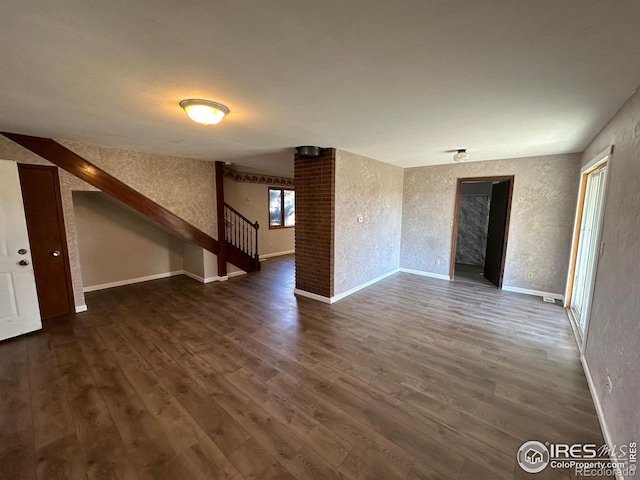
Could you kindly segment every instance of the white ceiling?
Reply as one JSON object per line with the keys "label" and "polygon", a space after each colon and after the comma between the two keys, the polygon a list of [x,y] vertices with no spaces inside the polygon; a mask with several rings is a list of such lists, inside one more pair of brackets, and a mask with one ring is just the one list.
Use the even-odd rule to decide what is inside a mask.
{"label": "white ceiling", "polygon": [[[0,16],[0,130],[206,159],[230,161],[239,169],[283,175],[291,174],[294,145],[333,146],[404,167],[452,162],[450,149],[468,148],[473,161],[581,151],[640,83],[640,2],[636,0],[434,0],[407,1],[353,0],[240,0],[24,1],[4,2]],[[232,111],[220,125],[206,127],[193,123],[178,106],[179,100],[196,97],[220,101]]]}

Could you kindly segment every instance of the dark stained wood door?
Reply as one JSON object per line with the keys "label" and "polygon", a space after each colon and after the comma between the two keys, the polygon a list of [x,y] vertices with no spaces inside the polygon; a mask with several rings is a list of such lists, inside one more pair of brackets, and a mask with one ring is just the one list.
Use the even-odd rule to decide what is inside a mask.
{"label": "dark stained wood door", "polygon": [[506,236],[507,236],[511,194],[511,181],[507,180],[493,185],[490,209],[488,232],[485,260],[484,275],[488,280],[499,288],[502,286],[502,282],[504,267],[504,258],[506,251]]}
{"label": "dark stained wood door", "polygon": [[57,167],[18,164],[29,238],[32,251],[31,256],[33,263],[39,303],[42,319],[50,318],[74,312],[74,304],[63,216]]}

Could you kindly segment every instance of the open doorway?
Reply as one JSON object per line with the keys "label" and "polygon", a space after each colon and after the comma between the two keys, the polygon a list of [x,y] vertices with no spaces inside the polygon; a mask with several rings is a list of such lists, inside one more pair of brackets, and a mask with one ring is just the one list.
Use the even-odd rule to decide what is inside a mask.
{"label": "open doorway", "polygon": [[458,179],[457,185],[450,266],[450,276],[453,280],[501,288],[503,280],[514,177],[506,176],[503,177],[482,177]]}

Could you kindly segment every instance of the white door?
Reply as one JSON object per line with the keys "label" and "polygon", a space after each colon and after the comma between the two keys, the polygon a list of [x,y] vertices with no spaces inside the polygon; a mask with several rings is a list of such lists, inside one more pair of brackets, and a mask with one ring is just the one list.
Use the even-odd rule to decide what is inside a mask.
{"label": "white door", "polygon": [[584,337],[592,293],[598,255],[598,240],[603,208],[607,169],[606,164],[588,174],[581,222],[579,234],[578,247],[571,299],[571,309],[577,321],[581,337]]}
{"label": "white door", "polygon": [[0,160],[0,340],[2,340],[40,329],[42,327],[33,268],[31,262],[30,248],[17,167],[14,161]]}

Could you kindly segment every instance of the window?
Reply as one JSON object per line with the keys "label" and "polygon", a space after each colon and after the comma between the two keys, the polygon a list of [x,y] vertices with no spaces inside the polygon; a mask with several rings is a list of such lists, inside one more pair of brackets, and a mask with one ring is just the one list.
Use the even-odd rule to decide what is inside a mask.
{"label": "window", "polygon": [[269,188],[269,228],[278,228],[291,227],[295,226],[295,193],[292,189],[274,188]]}

